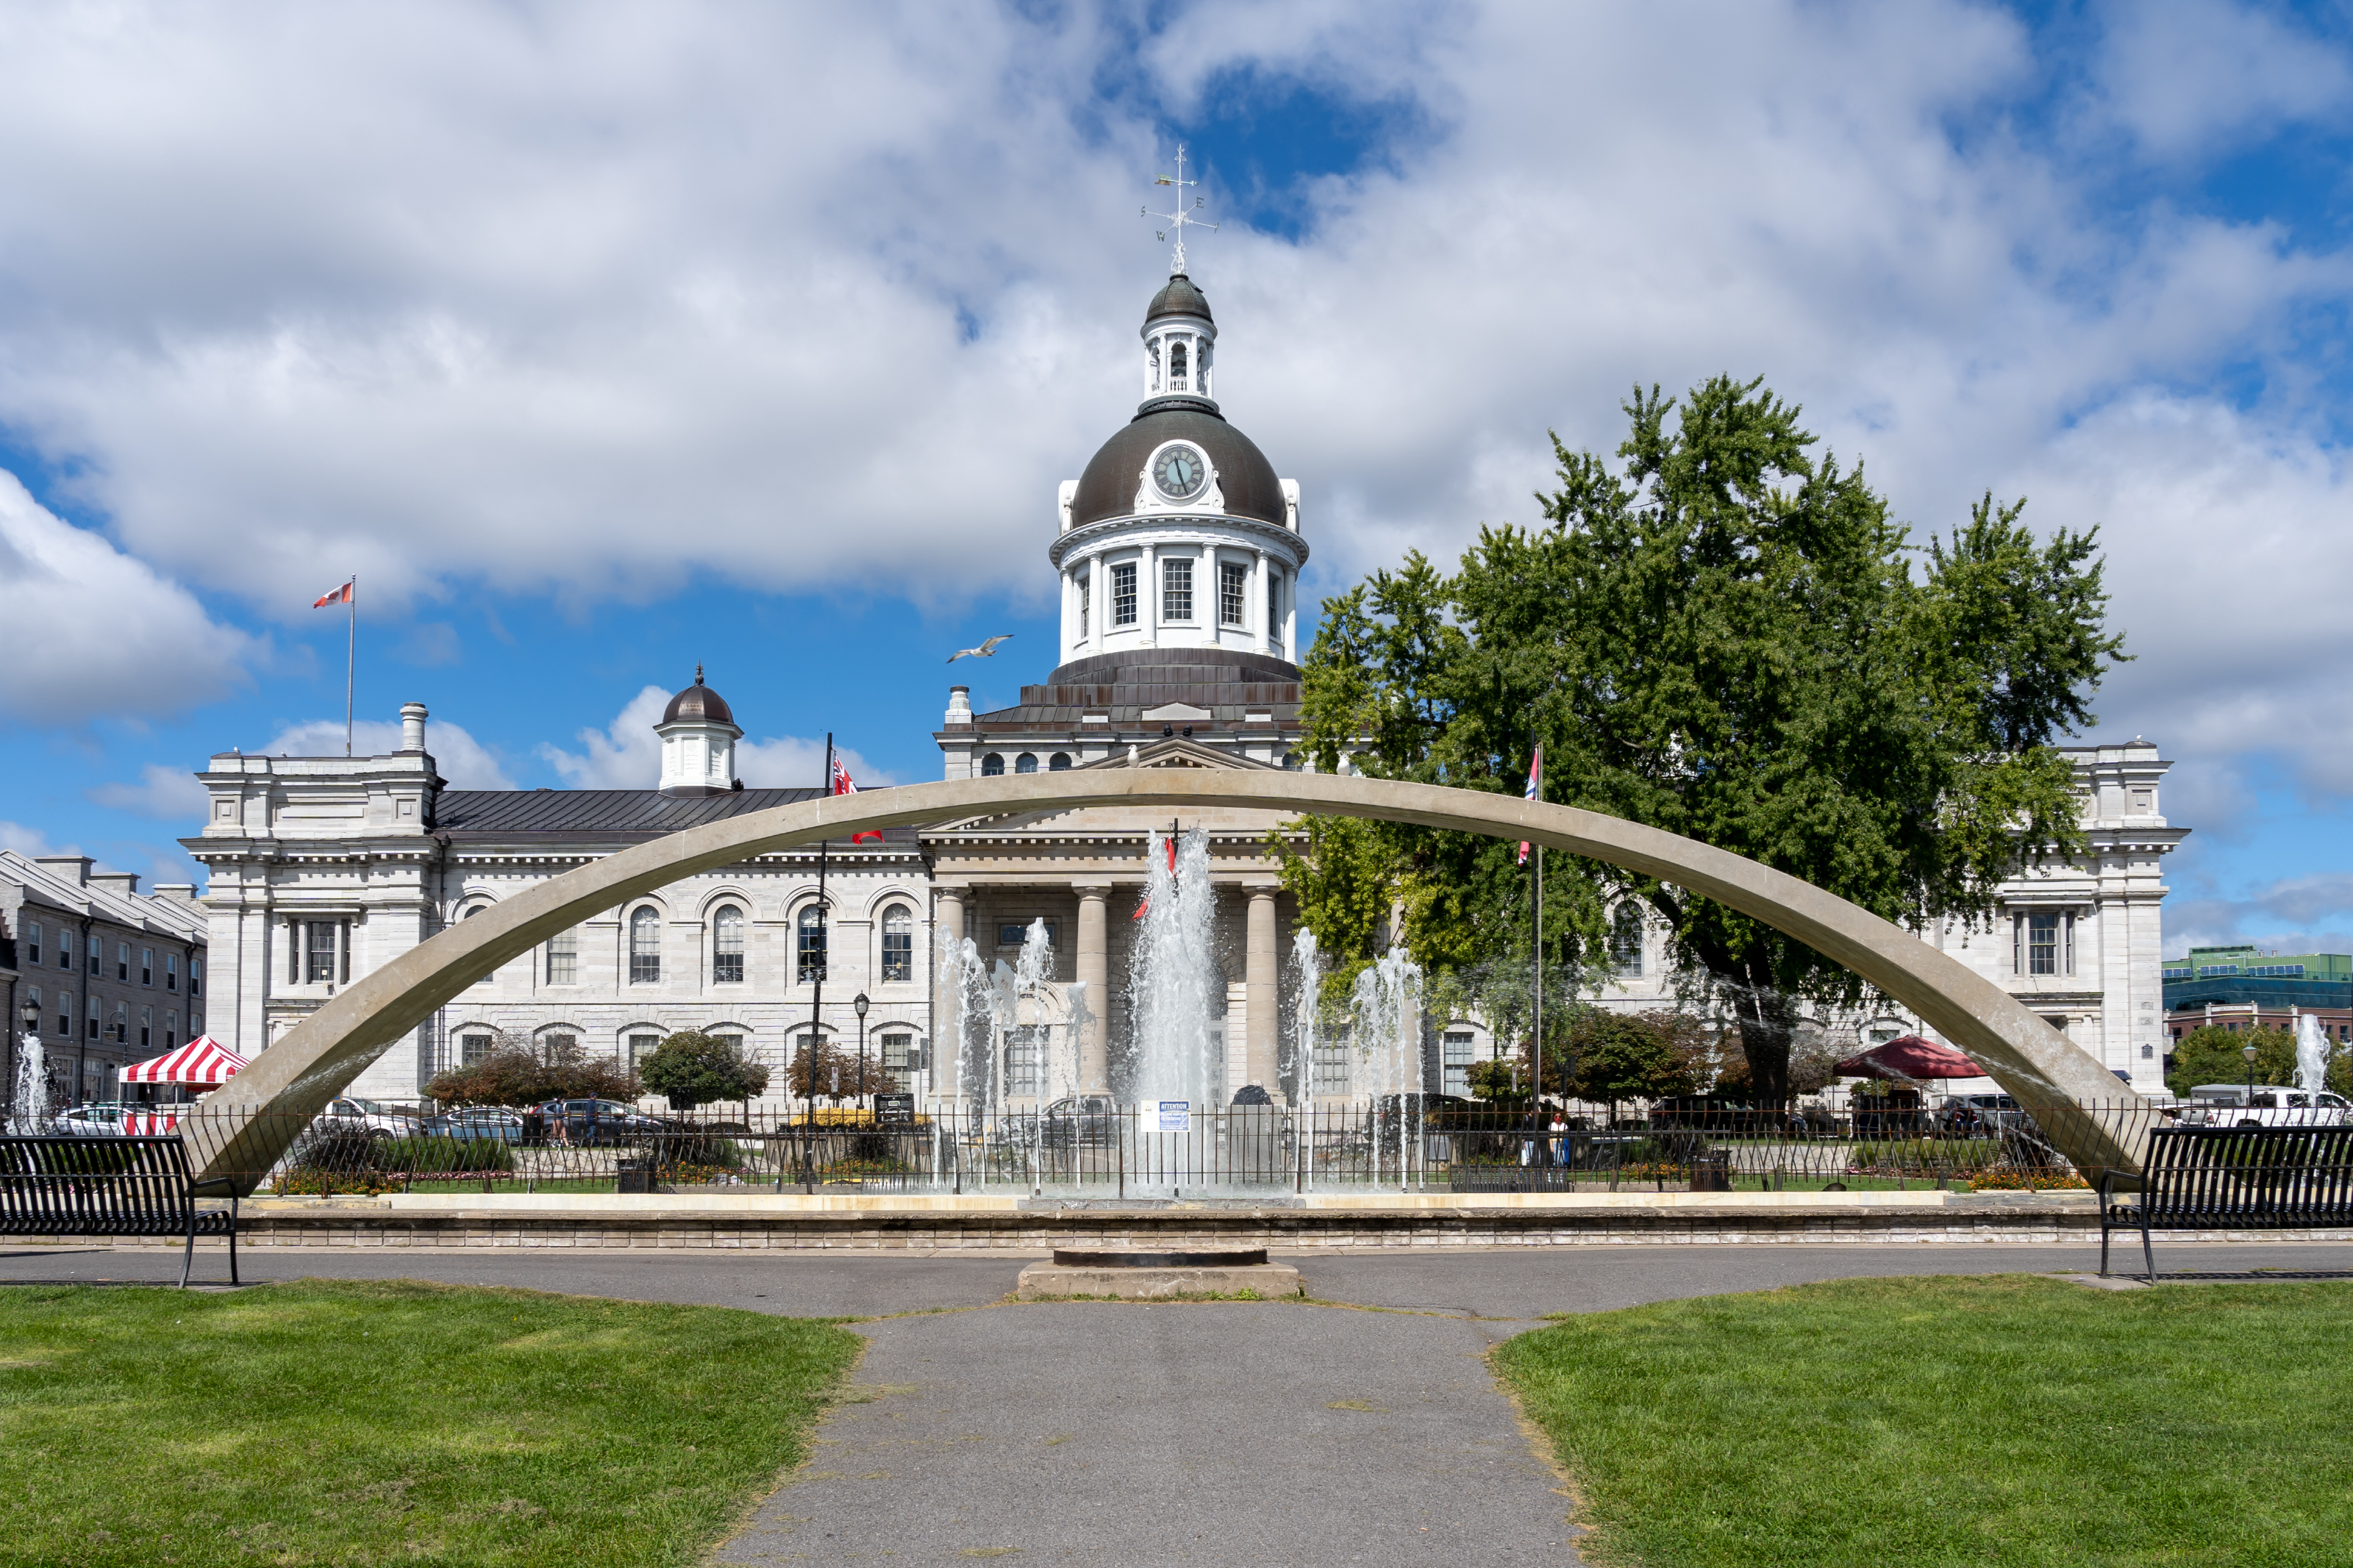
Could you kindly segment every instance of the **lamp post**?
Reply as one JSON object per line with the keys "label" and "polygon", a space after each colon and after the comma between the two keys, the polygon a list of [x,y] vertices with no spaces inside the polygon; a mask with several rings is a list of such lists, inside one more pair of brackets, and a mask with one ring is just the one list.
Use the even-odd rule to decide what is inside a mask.
{"label": "lamp post", "polygon": [[2253,1107],[2253,1072],[2258,1049],[2252,1042],[2242,1048],[2242,1056],[2247,1065],[2247,1095],[2246,1103],[2249,1107]]}
{"label": "lamp post", "polygon": [[861,1110],[866,1108],[866,1020],[871,1004],[868,995],[861,991],[854,999],[852,1006],[859,1022],[859,1064],[858,1092]]}

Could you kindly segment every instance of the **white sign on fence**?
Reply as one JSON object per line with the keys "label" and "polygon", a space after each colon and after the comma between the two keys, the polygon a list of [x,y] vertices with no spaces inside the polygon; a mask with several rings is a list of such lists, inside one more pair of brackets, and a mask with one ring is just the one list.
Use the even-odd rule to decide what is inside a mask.
{"label": "white sign on fence", "polygon": [[1164,1132],[1190,1132],[1190,1102],[1183,1100],[1165,1100],[1157,1102],[1157,1131]]}

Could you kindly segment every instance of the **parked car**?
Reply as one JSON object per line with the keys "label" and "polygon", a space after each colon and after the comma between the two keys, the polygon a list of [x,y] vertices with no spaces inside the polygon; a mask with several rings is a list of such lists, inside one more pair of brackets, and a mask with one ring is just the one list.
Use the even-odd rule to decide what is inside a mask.
{"label": "parked car", "polygon": [[490,1140],[511,1145],[520,1144],[523,1139],[525,1121],[522,1112],[505,1107],[463,1107],[424,1120],[419,1128],[425,1136],[468,1140]]}
{"label": "parked car", "polygon": [[1652,1130],[1687,1129],[1734,1133],[1788,1132],[1807,1130],[1802,1113],[1791,1110],[1759,1105],[1749,1100],[1711,1094],[1668,1097],[1653,1103],[1649,1119]]}
{"label": "parked car", "polygon": [[1852,1102],[1852,1128],[1857,1138],[1925,1132],[1930,1125],[1930,1114],[1923,1108],[1918,1090],[1898,1089],[1879,1096],[1857,1096]]}
{"label": "parked car", "polygon": [[1936,1127],[1946,1133],[1964,1136],[2003,1132],[2031,1125],[2028,1112],[2010,1095],[1997,1092],[1948,1096],[1939,1106],[1936,1114]]}
{"label": "parked car", "polygon": [[416,1136],[420,1122],[414,1112],[400,1110],[370,1100],[342,1096],[332,1101],[320,1117],[320,1131],[361,1131],[372,1139]]}
{"label": "parked car", "polygon": [[122,1136],[127,1111],[147,1108],[129,1106],[117,1102],[90,1102],[68,1108],[52,1116],[45,1130],[51,1135],[93,1136]]}
{"label": "parked car", "polygon": [[2341,1125],[2353,1119],[2353,1106],[2345,1098],[2325,1089],[2316,1094],[2302,1089],[2253,1085],[2196,1085],[2178,1114],[2183,1125],[2253,1127]]}
{"label": "parked car", "polygon": [[545,1141],[591,1146],[640,1142],[663,1130],[667,1123],[623,1102],[601,1100],[581,1099],[546,1101],[534,1109],[539,1123],[538,1135]]}
{"label": "parked car", "polygon": [[1120,1126],[1117,1106],[1109,1095],[1069,1096],[1050,1103],[1044,1111],[1043,1140],[1050,1147],[1111,1147],[1118,1142]]}

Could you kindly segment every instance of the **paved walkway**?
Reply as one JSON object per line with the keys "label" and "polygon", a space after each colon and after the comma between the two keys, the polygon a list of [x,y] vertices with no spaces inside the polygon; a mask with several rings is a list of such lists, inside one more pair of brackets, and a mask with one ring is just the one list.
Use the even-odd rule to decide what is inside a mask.
{"label": "paved walkway", "polygon": [[[855,1325],[870,1342],[854,1395],[827,1416],[812,1462],[770,1497],[717,1557],[721,1563],[946,1563],[996,1556],[1089,1563],[1458,1564],[1464,1560],[1574,1565],[1567,1498],[1491,1379],[1483,1356],[1492,1344],[1538,1325],[1541,1315],[1859,1276],[2084,1270],[2097,1267],[2095,1247],[1690,1246],[1295,1257],[1313,1293],[1330,1305],[1005,1303],[1021,1260],[1010,1255],[691,1254],[263,1252],[244,1263],[248,1279],[406,1277],[823,1316],[899,1314]],[[153,1281],[177,1279],[177,1256],[142,1248],[0,1250],[0,1280]],[[2353,1270],[2353,1244],[2247,1244],[2164,1248],[2168,1271]],[[216,1250],[200,1276],[225,1274]]]}

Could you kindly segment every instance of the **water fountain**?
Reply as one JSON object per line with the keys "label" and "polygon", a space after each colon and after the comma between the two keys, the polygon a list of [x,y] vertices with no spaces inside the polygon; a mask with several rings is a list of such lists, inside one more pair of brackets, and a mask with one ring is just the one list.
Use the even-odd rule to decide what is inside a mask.
{"label": "water fountain", "polygon": [[1402,948],[1394,948],[1357,976],[1351,998],[1352,1029],[1361,1081],[1351,1087],[1370,1097],[1378,1112],[1372,1155],[1374,1184],[1382,1183],[1385,1157],[1391,1176],[1403,1187],[1413,1165],[1425,1086],[1420,1035],[1421,970]]}
{"label": "water fountain", "polygon": [[1128,975],[1132,1028],[1124,1062],[1130,1095],[1142,1102],[1179,1101],[1208,1110],[1224,1103],[1222,1065],[1211,1045],[1212,1021],[1225,1013],[1225,997],[1214,946],[1215,893],[1209,878],[1208,836],[1198,827],[1175,838],[1155,833],[1150,839],[1145,902]]}
{"label": "water fountain", "polygon": [[9,1104],[8,1132],[32,1135],[44,1131],[47,1119],[48,1091],[45,1047],[37,1031],[28,1030],[19,1036],[16,1056],[16,1072]]}
{"label": "water fountain", "polygon": [[[2298,1015],[2295,1032],[2296,1050],[2296,1086],[2316,1097],[2326,1086],[2326,1076],[2330,1054],[2330,1047],[2318,1016],[2306,1011]],[[2316,1097],[2311,1103],[2317,1105]]]}

